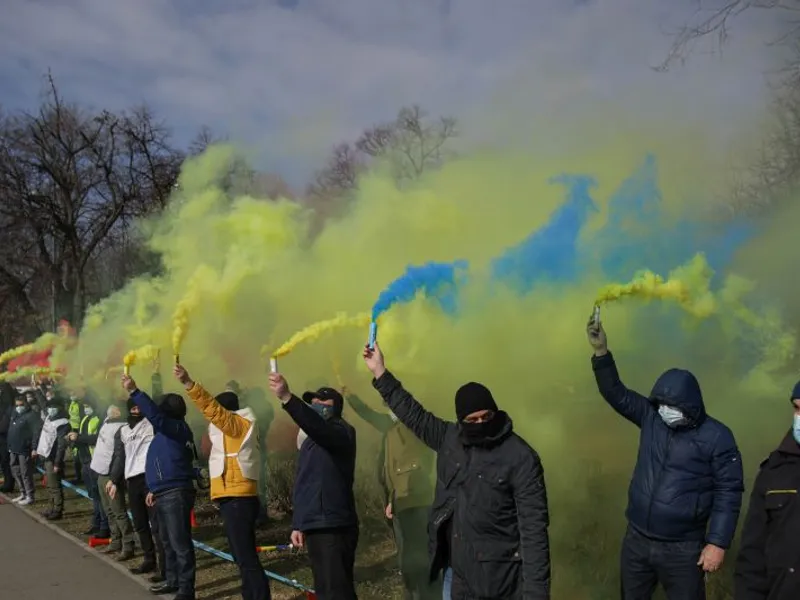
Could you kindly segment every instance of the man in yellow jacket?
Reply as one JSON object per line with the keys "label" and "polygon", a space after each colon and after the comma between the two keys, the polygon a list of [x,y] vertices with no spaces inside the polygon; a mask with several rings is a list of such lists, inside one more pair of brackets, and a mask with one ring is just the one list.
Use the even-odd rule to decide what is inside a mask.
{"label": "man in yellow jacket", "polygon": [[225,392],[214,397],[200,385],[194,382],[183,366],[175,365],[174,374],[187,391],[188,396],[198,408],[209,423],[209,437],[212,445],[209,460],[209,472],[211,479],[210,498],[219,504],[230,549],[239,568],[242,580],[242,600],[271,600],[269,585],[256,549],[255,531],[260,509],[258,490],[260,451],[261,446],[255,416],[250,408],[240,409],[238,396],[231,392]]}

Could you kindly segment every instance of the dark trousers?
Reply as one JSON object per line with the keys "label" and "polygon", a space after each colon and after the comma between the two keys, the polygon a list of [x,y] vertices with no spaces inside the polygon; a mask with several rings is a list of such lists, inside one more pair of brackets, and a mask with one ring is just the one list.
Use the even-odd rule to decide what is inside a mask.
{"label": "dark trousers", "polygon": [[75,480],[76,484],[81,485],[85,482],[83,475],[84,474],[83,469],[82,461],[80,455],[77,451],[73,450],[74,454],[73,459],[73,464],[75,476]]}
{"label": "dark trousers", "polygon": [[104,510],[101,502],[97,476],[89,467],[88,462],[82,464],[83,476],[83,480],[93,505],[93,513],[91,525],[97,535],[110,537],[110,532],[107,515]]}
{"label": "dark trousers", "polygon": [[261,503],[257,496],[222,498],[219,503],[229,547],[239,569],[242,581],[242,600],[270,600],[271,596],[268,579],[265,574],[256,550],[255,529],[261,509]]}
{"label": "dark trousers", "polygon": [[162,540],[164,546],[166,579],[170,585],[177,587],[181,596],[188,598],[195,598],[196,559],[191,534],[191,511],[194,505],[196,493],[194,489],[177,488],[160,492],[155,495],[155,505],[158,517],[158,523]]}
{"label": "dark trousers", "polygon": [[419,507],[406,509],[394,514],[392,521],[398,556],[398,563],[403,582],[406,600],[429,600],[442,598],[442,586],[440,580],[432,584],[429,580],[430,568],[428,558],[427,545],[428,507]]}
{"label": "dark trousers", "polygon": [[623,541],[621,556],[621,599],[626,600],[651,600],[658,583],[662,585],[669,600],[706,600],[704,571],[697,565],[703,546],[702,541],[668,542],[649,539],[629,526]]}
{"label": "dark trousers", "polygon": [[7,493],[13,492],[15,481],[11,467],[10,458],[7,442],[7,437],[4,435],[0,437],[0,472],[4,480],[2,487],[0,487],[0,491]]}
{"label": "dark trousers", "polygon": [[314,587],[318,600],[357,600],[354,582],[354,567],[355,555],[359,534],[358,526],[351,527],[322,529],[304,532],[306,545],[314,580]]}
{"label": "dark trousers", "polygon": [[[64,500],[63,489],[61,483],[64,467],[63,463],[56,465],[51,460],[45,460],[45,470],[47,485],[50,500],[48,513],[58,515],[62,515],[64,506]],[[54,470],[58,466],[58,473]]]}
{"label": "dark trousers", "polygon": [[133,528],[139,542],[143,555],[144,564],[157,564],[163,573],[164,557],[164,550],[162,540],[158,537],[154,538],[153,529],[150,524],[153,519],[154,509],[147,506],[146,498],[149,491],[145,481],[145,475],[141,474],[127,480],[128,498],[130,511],[132,516]]}

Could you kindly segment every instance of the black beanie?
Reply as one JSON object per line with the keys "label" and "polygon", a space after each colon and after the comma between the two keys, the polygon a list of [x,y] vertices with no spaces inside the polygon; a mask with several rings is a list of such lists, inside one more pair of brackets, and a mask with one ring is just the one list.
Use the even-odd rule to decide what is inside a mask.
{"label": "black beanie", "polygon": [[221,406],[229,411],[239,411],[239,398],[235,393],[226,391],[226,392],[221,393],[214,398],[218,401]]}
{"label": "black beanie", "polygon": [[800,382],[799,382],[794,386],[790,400],[793,404],[795,399],[796,399],[800,400]]}
{"label": "black beanie", "polygon": [[179,394],[169,393],[163,396],[161,401],[160,408],[165,415],[171,418],[178,419],[184,419],[187,411],[185,401]]}
{"label": "black beanie", "polygon": [[134,406],[136,406],[136,405],[132,398],[129,397],[127,401],[127,409],[129,413],[131,412]]}
{"label": "black beanie", "polygon": [[458,421],[462,421],[467,416],[472,413],[484,410],[489,410],[497,412],[498,408],[492,395],[489,389],[480,383],[470,382],[461,387],[456,393],[455,400],[456,415]]}

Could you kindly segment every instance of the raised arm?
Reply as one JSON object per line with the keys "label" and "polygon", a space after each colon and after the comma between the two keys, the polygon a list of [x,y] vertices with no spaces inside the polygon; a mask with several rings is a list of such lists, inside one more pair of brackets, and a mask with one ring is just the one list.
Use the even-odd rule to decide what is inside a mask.
{"label": "raised arm", "polygon": [[136,388],[130,396],[133,401],[139,408],[141,413],[151,424],[155,433],[160,433],[168,437],[177,441],[184,442],[192,441],[192,436],[191,431],[185,421],[167,417],[146,393]]}
{"label": "raised arm", "polygon": [[339,419],[325,419],[294,394],[288,401],[282,402],[283,408],[300,428],[316,443],[332,452],[341,451],[347,451],[353,448],[353,440],[350,430],[341,423]]}
{"label": "raised arm", "polygon": [[374,410],[365,403],[356,394],[347,394],[346,398],[350,406],[357,415],[363,420],[379,431],[384,432],[388,431],[393,425],[392,418],[388,415]]}
{"label": "raised arm", "polygon": [[251,425],[250,421],[235,413],[226,409],[208,392],[200,385],[193,381],[187,392],[188,396],[203,414],[204,418],[218,428],[226,435],[233,438],[244,438]]}
{"label": "raised arm", "polygon": [[549,518],[546,489],[542,465],[538,455],[529,449],[522,462],[513,472],[512,481],[514,497],[517,508],[520,533],[523,583],[522,594],[526,599],[537,600],[549,600],[551,575],[549,539],[548,530]]}
{"label": "raised arm", "polygon": [[742,460],[732,432],[726,427],[722,426],[722,430],[715,445],[712,456],[713,482],[714,490],[712,511],[709,521],[706,539],[708,543],[723,549],[729,548],[735,533],[740,512],[744,488]]}
{"label": "raised arm", "polygon": [[610,351],[600,356],[592,356],[592,364],[599,392],[609,405],[619,414],[637,426],[641,427],[645,418],[653,409],[648,399],[640,394],[626,387],[621,380],[613,356]]}
{"label": "raised arm", "polygon": [[765,505],[765,487],[761,472],[756,478],[750,498],[749,506],[742,531],[738,555],[736,559],[734,575],[734,599],[739,600],[767,600],[769,593],[769,580],[766,562],[766,546],[768,522],[768,517]]}

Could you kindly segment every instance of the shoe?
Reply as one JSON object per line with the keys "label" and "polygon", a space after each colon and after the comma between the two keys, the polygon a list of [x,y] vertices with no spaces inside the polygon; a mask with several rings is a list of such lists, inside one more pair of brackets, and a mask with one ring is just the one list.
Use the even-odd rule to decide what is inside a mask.
{"label": "shoe", "polygon": [[132,574],[139,575],[147,574],[155,571],[157,567],[156,562],[149,562],[145,561],[140,565],[136,567],[130,567],[129,570]]}
{"label": "shoe", "polygon": [[165,582],[150,587],[149,590],[152,594],[157,595],[175,594],[178,590],[177,587]]}
{"label": "shoe", "polygon": [[25,499],[25,495],[24,493],[13,499],[10,501],[13,503],[18,503]]}
{"label": "shoe", "polygon": [[162,573],[157,573],[148,578],[148,581],[154,584],[162,583],[165,581],[165,577]]}
{"label": "shoe", "polygon": [[132,559],[134,556],[134,550],[131,548],[126,548],[114,559],[118,562],[125,562]]}
{"label": "shoe", "polygon": [[46,517],[47,520],[52,521],[57,521],[62,519],[63,517],[62,513],[58,512],[50,512]]}
{"label": "shoe", "polygon": [[30,497],[26,497],[17,504],[20,506],[29,506],[33,504],[34,504],[35,500],[34,499]]}

